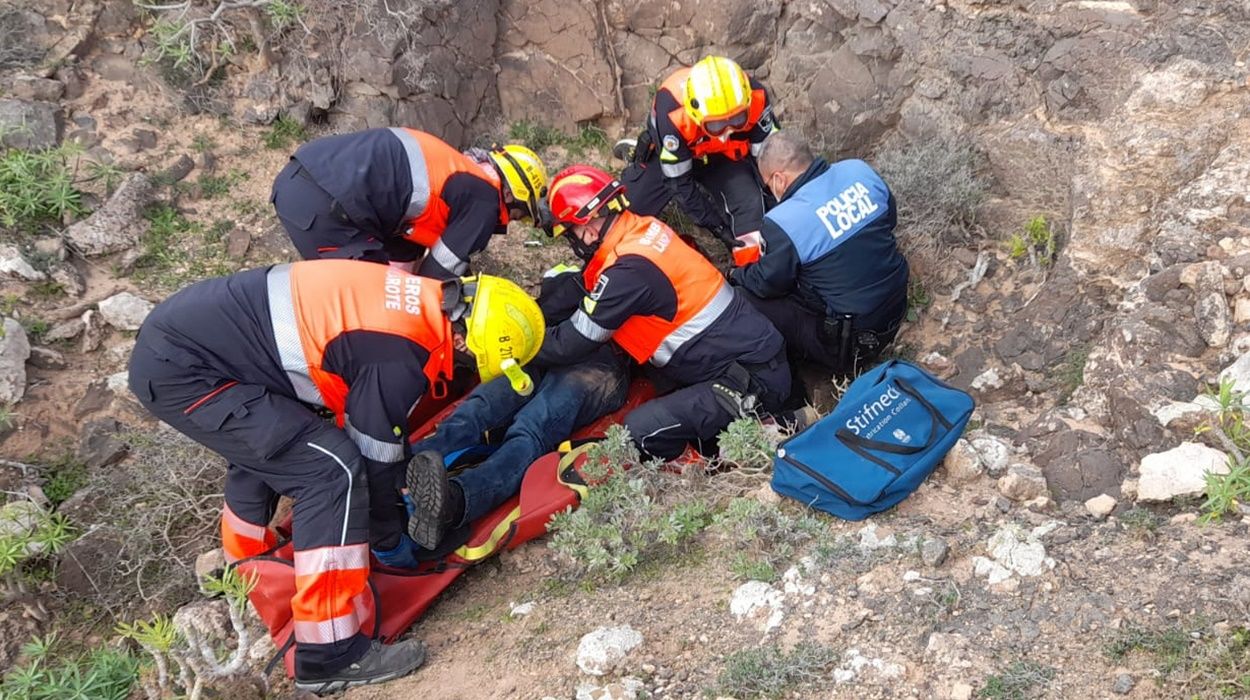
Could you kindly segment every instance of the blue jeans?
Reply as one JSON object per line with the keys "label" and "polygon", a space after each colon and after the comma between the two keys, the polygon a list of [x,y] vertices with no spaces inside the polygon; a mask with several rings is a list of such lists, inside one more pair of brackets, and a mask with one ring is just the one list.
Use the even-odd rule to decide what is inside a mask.
{"label": "blue jeans", "polygon": [[535,391],[528,397],[517,395],[504,377],[478,386],[449,417],[440,423],[433,435],[414,444],[413,453],[431,449],[443,455],[481,444],[486,432],[507,425],[502,443],[486,460],[452,478],[462,488],[465,498],[465,516],[456,527],[483,517],[518,491],[527,468],[539,457],[551,451],[578,429],[621,407],[627,395],[628,374],[625,356],[605,345],[577,365],[543,371],[536,368],[526,368],[535,382]]}

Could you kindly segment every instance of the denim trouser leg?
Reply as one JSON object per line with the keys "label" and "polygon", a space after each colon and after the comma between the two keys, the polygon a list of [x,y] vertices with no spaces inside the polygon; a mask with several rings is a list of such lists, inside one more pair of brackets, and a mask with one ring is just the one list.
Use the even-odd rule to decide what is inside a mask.
{"label": "denim trouser leg", "polygon": [[579,428],[619,408],[625,400],[628,386],[628,374],[623,362],[606,346],[589,359],[575,366],[550,370],[538,385],[535,392],[516,414],[499,449],[483,462],[453,478],[462,487],[466,501],[464,522],[471,522],[485,515],[518,491],[526,470],[534,460],[553,449]]}
{"label": "denim trouser leg", "polygon": [[434,434],[414,444],[412,450],[413,454],[427,450],[434,450],[445,456],[452,452],[481,444],[487,431],[506,424],[523,406],[538,394],[545,379],[541,370],[527,368],[528,373],[539,388],[530,396],[522,396],[513,391],[506,377],[500,377],[476,387],[454,412],[438,425]]}

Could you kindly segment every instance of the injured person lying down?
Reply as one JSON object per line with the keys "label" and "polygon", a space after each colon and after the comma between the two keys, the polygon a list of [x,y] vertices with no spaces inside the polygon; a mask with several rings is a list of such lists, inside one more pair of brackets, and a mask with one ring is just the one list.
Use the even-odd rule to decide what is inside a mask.
{"label": "injured person lying down", "polygon": [[[575,431],[622,407],[629,387],[629,366],[625,354],[609,343],[576,364],[564,367],[526,367],[535,387],[527,397],[514,390],[506,376],[481,384],[426,438],[414,444],[406,478],[410,501],[408,534],[394,550],[373,552],[381,563],[397,567],[412,567],[431,550],[442,549],[446,532],[460,532],[517,493],[529,465],[573,435]],[[538,302],[549,326],[571,315],[586,291],[572,288],[566,281],[578,275],[560,275],[560,284],[546,277]],[[488,455],[474,466],[449,474],[459,464],[472,462],[483,454]]]}

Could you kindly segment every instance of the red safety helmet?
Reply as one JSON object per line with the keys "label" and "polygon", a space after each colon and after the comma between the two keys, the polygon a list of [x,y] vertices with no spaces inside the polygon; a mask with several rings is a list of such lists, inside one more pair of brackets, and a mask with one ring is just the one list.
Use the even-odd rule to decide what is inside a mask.
{"label": "red safety helmet", "polygon": [[548,203],[550,218],[550,233],[556,237],[564,234],[569,226],[585,224],[598,216],[611,212],[622,212],[628,205],[625,195],[625,187],[618,179],[599,169],[584,165],[575,165],[566,168],[555,175],[551,181],[548,192]]}

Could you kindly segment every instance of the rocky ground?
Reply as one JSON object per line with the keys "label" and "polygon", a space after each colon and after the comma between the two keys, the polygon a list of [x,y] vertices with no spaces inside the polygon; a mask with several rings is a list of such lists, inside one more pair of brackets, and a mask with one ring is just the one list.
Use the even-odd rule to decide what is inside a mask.
{"label": "rocky ground", "polygon": [[[721,511],[741,496],[776,514],[771,529],[739,529],[748,542],[710,527],[620,582],[596,583],[539,541],[465,575],[412,631],[431,645],[429,666],[413,677],[348,697],[748,697],[1093,698],[1250,697],[1250,539],[1244,506],[1203,524],[1204,471],[1227,469],[1228,455],[1250,447],[1235,420],[1222,439],[1210,429],[1219,403],[1204,395],[1220,382],[1250,392],[1250,91],[1246,69],[1250,8],[1239,2],[875,0],[525,3],[503,0],[348,3],[307,0],[200,23],[196,43],[182,44],[169,27],[204,16],[149,15],[123,2],[0,3],[0,137],[5,145],[0,206],[0,491],[0,541],[64,517],[75,538],[1,568],[0,667],[29,668],[27,641],[55,632],[72,653],[114,643],[113,625],[194,602],[195,557],[213,546],[222,464],[146,420],[127,397],[123,371],[136,328],[153,303],[194,279],[293,258],[268,206],[268,183],[299,140],[321,133],[397,122],[426,127],[460,144],[517,136],[542,147],[549,164],[607,160],[604,145],[642,119],[653,79],[712,48],[730,52],[774,88],[785,124],[817,136],[830,156],[865,156],[887,175],[903,208],[900,232],[916,274],[912,313],[895,350],[974,394],[979,406],[969,431],[934,477],[903,506],[863,524],[816,518],[772,497],[763,477],[661,477],[667,500],[698,499]],[[484,254],[480,267],[531,284],[567,252],[519,228]],[[228,637],[224,603],[200,603],[182,616]],[[291,695],[289,684],[273,675],[269,695]],[[817,402],[827,408],[837,388],[822,382]],[[260,692],[246,684],[221,691],[222,698]],[[769,566],[743,567],[744,550]],[[269,649],[262,639],[252,651],[261,665]]]}

